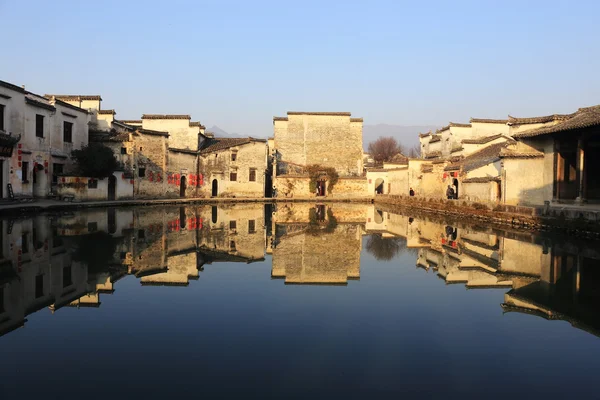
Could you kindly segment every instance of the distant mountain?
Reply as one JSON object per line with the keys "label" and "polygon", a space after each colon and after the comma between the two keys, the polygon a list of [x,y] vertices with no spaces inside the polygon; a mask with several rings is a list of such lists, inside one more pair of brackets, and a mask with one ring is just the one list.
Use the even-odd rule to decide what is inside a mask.
{"label": "distant mountain", "polygon": [[208,132],[210,132],[214,133],[215,137],[236,138],[244,138],[249,136],[247,135],[243,135],[235,133],[229,133],[223,130],[214,124],[211,128],[205,130]]}
{"label": "distant mountain", "polygon": [[366,151],[369,143],[374,141],[380,137],[393,137],[406,148],[408,148],[419,144],[419,139],[418,134],[439,129],[439,127],[427,125],[419,126],[387,125],[389,124],[379,124],[375,125],[363,125],[363,147]]}

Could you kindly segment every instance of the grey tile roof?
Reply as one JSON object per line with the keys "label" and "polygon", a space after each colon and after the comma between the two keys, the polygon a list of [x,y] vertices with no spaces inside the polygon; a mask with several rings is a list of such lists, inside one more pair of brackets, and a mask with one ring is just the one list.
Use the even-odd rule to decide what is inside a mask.
{"label": "grey tile roof", "polygon": [[207,138],[203,144],[202,148],[199,152],[203,154],[223,150],[232,147],[248,144],[254,142],[262,142],[266,143],[266,140],[262,139],[256,139],[249,137],[247,138]]}
{"label": "grey tile roof", "polygon": [[537,128],[518,133],[513,136],[516,138],[525,138],[562,132],[573,131],[573,130],[587,128],[596,126],[600,126],[600,105],[589,107],[581,108],[569,118],[555,125]]}

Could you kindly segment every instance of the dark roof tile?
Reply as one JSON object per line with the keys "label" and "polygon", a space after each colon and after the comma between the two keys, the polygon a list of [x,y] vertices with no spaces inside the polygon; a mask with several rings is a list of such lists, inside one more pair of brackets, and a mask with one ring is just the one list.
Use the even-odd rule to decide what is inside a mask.
{"label": "dark roof tile", "polygon": [[516,138],[525,138],[543,135],[570,131],[578,129],[600,126],[600,105],[589,107],[581,108],[573,114],[571,118],[565,120],[555,125],[534,129],[518,133],[513,136]]}
{"label": "dark roof tile", "polygon": [[243,145],[255,142],[262,142],[266,143],[266,140],[256,139],[250,137],[246,138],[207,138],[203,144],[203,148],[199,152],[203,154],[223,150],[232,147]]}

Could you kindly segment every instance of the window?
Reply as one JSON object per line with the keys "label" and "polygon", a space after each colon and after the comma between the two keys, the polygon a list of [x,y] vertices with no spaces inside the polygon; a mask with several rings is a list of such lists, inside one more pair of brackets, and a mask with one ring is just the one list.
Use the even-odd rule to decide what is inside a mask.
{"label": "window", "polygon": [[73,123],[65,121],[63,123],[63,141],[66,143],[72,143],[72,133]]}
{"label": "window", "polygon": [[25,254],[29,252],[29,248],[28,233],[23,233],[21,239],[21,249],[23,254]]}
{"label": "window", "polygon": [[139,167],[138,172],[138,176],[141,177],[145,177],[145,173],[146,169],[145,167]]}
{"label": "window", "polygon": [[140,146],[139,151],[142,152],[143,151],[143,147]]}
{"label": "window", "polygon": [[54,163],[53,166],[53,173],[52,182],[53,184],[57,184],[58,182],[58,177],[63,171],[63,164]]}
{"label": "window", "polygon": [[63,267],[63,288],[72,285],[72,273],[71,266],[65,266],[67,267]]}
{"label": "window", "polygon": [[42,273],[41,275],[37,275],[35,279],[35,298],[38,298],[43,297],[44,293],[43,282],[44,276]]}
{"label": "window", "polygon": [[121,150],[121,154],[127,154],[127,149],[124,147],[122,147]]}
{"label": "window", "polygon": [[236,153],[235,151],[231,153],[231,161],[236,161],[237,157],[237,151]]}
{"label": "window", "polygon": [[139,230],[138,231],[138,239],[144,239],[145,237],[145,230],[141,229]]}
{"label": "window", "polygon": [[230,250],[232,251],[236,251],[236,246],[235,241],[230,241]]}
{"label": "window", "polygon": [[98,180],[94,179],[89,179],[88,182],[88,189],[97,189],[98,187]]}
{"label": "window", "polygon": [[249,220],[248,223],[248,233],[251,234],[255,233],[256,232],[255,221],[256,220]]}
{"label": "window", "polygon": [[28,183],[28,162],[22,162],[22,182],[24,183]]}
{"label": "window", "polygon": [[88,232],[96,232],[98,229],[98,223],[96,222],[88,222],[87,226],[88,230]]}
{"label": "window", "polygon": [[4,123],[4,114],[5,106],[0,104],[0,130],[5,130]]}
{"label": "window", "polygon": [[250,169],[249,174],[249,181],[251,182],[255,182],[256,180],[256,170],[254,169]]}
{"label": "window", "polygon": [[237,228],[237,224],[235,220],[231,220],[229,223],[229,227],[232,231],[233,230]]}
{"label": "window", "polygon": [[237,181],[237,171],[233,172],[230,172],[230,181]]}
{"label": "window", "polygon": [[42,115],[36,114],[36,137],[44,138],[44,116]]}

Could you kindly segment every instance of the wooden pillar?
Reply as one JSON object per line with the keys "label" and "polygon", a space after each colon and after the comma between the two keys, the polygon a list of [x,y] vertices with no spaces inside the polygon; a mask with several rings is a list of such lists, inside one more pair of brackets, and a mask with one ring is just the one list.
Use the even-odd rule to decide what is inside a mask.
{"label": "wooden pillar", "polygon": [[578,139],[577,156],[577,169],[578,185],[577,187],[578,191],[578,195],[576,199],[577,202],[582,203],[586,201],[584,189],[585,177],[585,143],[583,138]]}
{"label": "wooden pillar", "polygon": [[554,182],[553,201],[558,201],[560,198],[561,181],[563,177],[564,167],[564,162],[560,153],[560,147],[559,143],[557,139],[555,139],[554,148]]}

